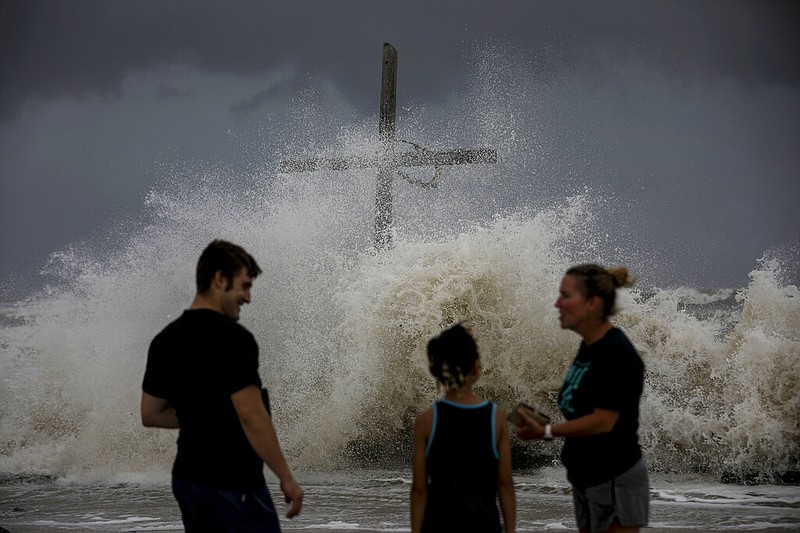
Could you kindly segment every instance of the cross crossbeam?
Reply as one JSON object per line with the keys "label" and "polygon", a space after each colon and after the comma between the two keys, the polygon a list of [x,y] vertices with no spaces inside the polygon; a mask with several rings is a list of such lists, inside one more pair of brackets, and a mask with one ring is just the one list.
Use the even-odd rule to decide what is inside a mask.
{"label": "cross crossbeam", "polygon": [[495,150],[484,148],[477,149],[461,149],[446,151],[434,151],[423,149],[395,154],[389,157],[381,155],[367,156],[356,156],[333,158],[313,158],[301,160],[282,160],[278,169],[282,173],[320,171],[318,170],[331,170],[338,171],[354,169],[375,168],[384,165],[391,167],[434,166],[487,163],[496,163],[497,155]]}

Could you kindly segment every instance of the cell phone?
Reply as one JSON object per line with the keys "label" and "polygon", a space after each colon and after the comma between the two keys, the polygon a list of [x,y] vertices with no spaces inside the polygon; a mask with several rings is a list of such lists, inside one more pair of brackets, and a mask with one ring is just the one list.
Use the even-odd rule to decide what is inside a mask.
{"label": "cell phone", "polygon": [[516,411],[524,409],[526,413],[538,423],[543,426],[551,422],[550,416],[524,403],[519,403],[517,407],[512,411],[511,411],[507,417],[508,421],[512,422],[514,425],[519,426],[523,425],[524,421],[520,414]]}

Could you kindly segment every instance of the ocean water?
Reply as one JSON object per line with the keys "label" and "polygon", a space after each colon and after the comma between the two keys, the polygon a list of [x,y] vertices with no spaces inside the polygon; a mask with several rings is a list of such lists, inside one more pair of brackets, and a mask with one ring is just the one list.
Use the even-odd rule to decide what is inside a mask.
{"label": "ocean water", "polygon": [[[247,247],[263,267],[241,321],[260,342],[262,379],[270,390],[275,421],[284,451],[307,491],[306,511],[285,529],[406,531],[411,421],[438,396],[423,353],[427,339],[458,320],[470,323],[484,360],[478,392],[509,410],[521,400],[556,414],[555,395],[580,339],[559,329],[553,304],[561,274],[578,260],[628,265],[646,281],[621,294],[617,323],[635,343],[648,367],[639,434],[652,475],[653,526],[709,529],[800,528],[800,304],[795,257],[767,250],[742,287],[661,287],[655,282],[658,257],[614,239],[605,225],[613,200],[589,188],[572,195],[509,203],[514,196],[529,198],[531,191],[491,189],[499,177],[486,165],[447,169],[439,190],[419,189],[398,178],[395,185],[394,248],[376,254],[372,247],[375,176],[372,170],[281,175],[255,155],[253,164],[230,169],[216,164],[189,163],[159,170],[163,178],[145,199],[142,217],[110,220],[96,238],[53,253],[45,272],[50,284],[0,308],[0,525],[27,524],[47,528],[115,530],[161,530],[177,527],[179,518],[167,486],[176,433],[140,427],[140,388],[149,340],[189,304],[194,294],[193,271],[199,253],[212,238],[225,238]],[[554,443],[513,443],[521,530],[573,528],[571,504]],[[486,107],[476,123],[453,129],[478,139],[511,136]],[[357,127],[338,140],[340,149],[354,154],[375,149]],[[320,112],[308,112],[309,132],[317,132]],[[277,150],[296,157],[288,144],[304,145],[295,137]],[[504,172],[523,172],[507,160]],[[437,137],[417,125],[420,136]]]}
{"label": "ocean water", "polygon": [[[457,319],[470,322],[483,355],[485,371],[478,392],[508,408],[523,400],[555,413],[555,394],[578,343],[577,337],[558,328],[553,307],[554,288],[571,257],[566,256],[572,223],[590,214],[591,202],[579,197],[531,216],[500,217],[441,238],[415,239],[398,236],[395,249],[381,253],[350,251],[285,237],[276,228],[256,229],[253,222],[210,220],[211,229],[191,226],[200,221],[171,206],[168,217],[159,216],[106,258],[93,257],[86,249],[57,255],[63,283],[2,307],[0,414],[0,525],[24,524],[47,528],[141,531],[179,528],[179,517],[167,484],[176,433],[142,428],[138,416],[141,378],[149,339],[190,302],[193,257],[213,234],[245,243],[261,260],[265,273],[257,280],[253,303],[244,309],[242,323],[254,332],[261,346],[262,376],[271,391],[275,420],[285,452],[308,493],[305,512],[285,529],[406,531],[411,422],[414,415],[438,397],[425,365],[424,345],[429,337]],[[639,435],[652,473],[652,527],[715,529],[800,528],[800,356],[798,288],[783,279],[784,266],[777,260],[763,260],[746,287],[708,291],[646,287],[623,292],[616,321],[636,343],[648,368]],[[557,461],[558,444],[513,443],[521,531],[574,528],[568,487]],[[153,208],[163,209],[164,198],[151,197]]]}

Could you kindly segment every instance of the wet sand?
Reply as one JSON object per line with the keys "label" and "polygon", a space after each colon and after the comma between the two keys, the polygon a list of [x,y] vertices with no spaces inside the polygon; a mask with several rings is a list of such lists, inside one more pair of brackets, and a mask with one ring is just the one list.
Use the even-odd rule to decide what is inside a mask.
{"label": "wet sand", "polygon": [[[85,486],[32,481],[24,483],[0,485],[0,525],[10,533],[54,533],[59,531],[105,533],[144,531],[182,532],[179,512],[168,485]],[[717,533],[721,532],[800,533],[800,517],[797,506],[797,487],[754,487],[720,486],[681,479],[661,480],[655,484],[650,520],[653,527],[643,529],[642,533]],[[331,472],[308,477],[303,513],[294,520],[280,519],[283,532],[339,533],[391,531],[408,531],[408,483],[400,471]],[[551,482],[552,473],[546,471],[535,476],[518,475],[519,488],[517,496],[520,531],[543,533],[572,532],[572,503],[563,484]]]}
{"label": "wet sand", "polygon": [[[0,523],[0,527],[4,527],[10,533],[48,533],[58,531],[70,531],[78,533],[118,533],[120,532],[102,529],[81,529],[51,528],[39,526],[5,526]],[[677,529],[651,528],[642,528],[642,533],[718,533],[722,531],[744,531],[740,529],[705,529],[683,528]],[[374,529],[333,529],[329,528],[317,529],[309,529],[305,527],[298,529],[291,529],[283,526],[283,531],[306,531],[312,533],[350,533],[357,531],[364,533],[384,533],[380,530]],[[796,528],[770,528],[768,529],[747,529],[747,533],[798,533]],[[552,533],[557,530],[541,530],[533,533]],[[181,529],[160,529],[154,531],[184,531]],[[573,531],[568,529],[559,531]],[[134,528],[128,531],[136,531]],[[1,529],[0,533],[4,533]]]}

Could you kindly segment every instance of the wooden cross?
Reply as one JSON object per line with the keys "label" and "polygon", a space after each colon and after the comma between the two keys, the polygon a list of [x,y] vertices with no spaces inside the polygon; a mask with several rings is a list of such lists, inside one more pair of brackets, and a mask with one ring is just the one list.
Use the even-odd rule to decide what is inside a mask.
{"label": "wooden cross", "polygon": [[497,159],[496,150],[490,148],[468,149],[459,149],[448,151],[431,151],[412,143],[414,151],[396,152],[397,140],[395,136],[397,62],[397,50],[389,43],[384,43],[379,124],[379,137],[381,148],[377,154],[370,156],[354,156],[335,158],[315,158],[304,160],[282,160],[279,169],[281,173],[314,171],[319,170],[343,170],[361,168],[378,168],[376,197],[375,248],[381,251],[392,247],[391,227],[393,222],[392,203],[392,180],[394,175],[398,173],[409,179],[399,170],[403,167],[420,166],[434,166],[436,174],[430,182],[408,180],[420,186],[434,187],[442,165],[450,165],[488,163],[495,163]]}

